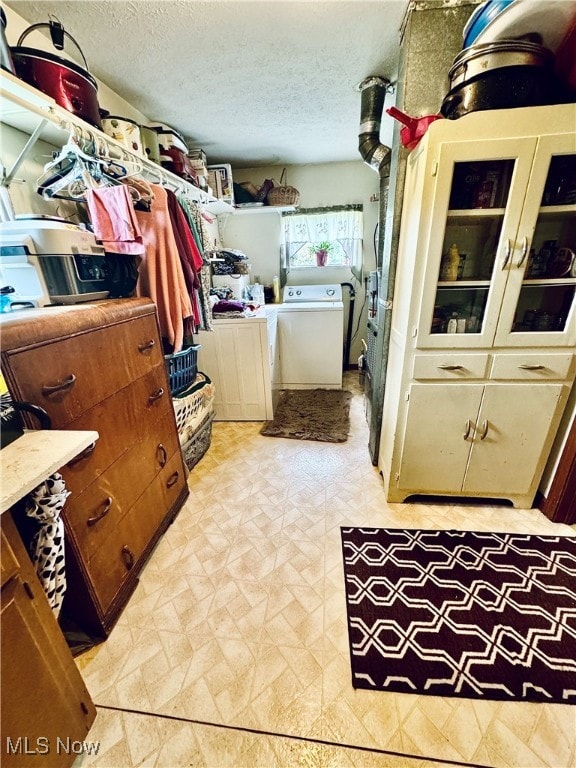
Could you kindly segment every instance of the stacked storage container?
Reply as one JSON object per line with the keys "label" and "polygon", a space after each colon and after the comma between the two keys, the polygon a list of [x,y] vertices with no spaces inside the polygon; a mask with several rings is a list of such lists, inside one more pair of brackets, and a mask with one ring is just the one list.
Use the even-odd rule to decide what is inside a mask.
{"label": "stacked storage container", "polygon": [[195,345],[174,354],[165,356],[180,443],[186,465],[190,471],[205,454],[210,445],[211,439],[215,388],[207,375],[197,371],[197,355],[201,345]]}

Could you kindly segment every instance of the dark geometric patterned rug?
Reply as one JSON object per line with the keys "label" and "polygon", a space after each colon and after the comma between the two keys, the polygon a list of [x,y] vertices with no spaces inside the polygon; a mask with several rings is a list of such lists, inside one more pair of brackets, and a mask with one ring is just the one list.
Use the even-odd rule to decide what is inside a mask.
{"label": "dark geometric patterned rug", "polygon": [[524,701],[576,703],[576,537],[523,535],[519,534],[392,529],[341,528],[353,687],[444,696]]}

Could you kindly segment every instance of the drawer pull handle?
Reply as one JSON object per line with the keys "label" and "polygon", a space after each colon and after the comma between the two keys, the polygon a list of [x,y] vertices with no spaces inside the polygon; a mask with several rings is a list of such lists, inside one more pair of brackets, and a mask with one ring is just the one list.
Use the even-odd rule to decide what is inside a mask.
{"label": "drawer pull handle", "polygon": [[480,441],[483,441],[486,437],[488,433],[488,429],[489,425],[487,420],[483,420],[481,427],[480,436]]}
{"label": "drawer pull handle", "polygon": [[148,400],[150,405],[162,398],[164,394],[164,388],[160,388],[150,395]]}
{"label": "drawer pull handle", "polygon": [[123,546],[121,551],[124,562],[127,569],[131,570],[134,565],[135,558],[133,553],[127,545]]}
{"label": "drawer pull handle", "polygon": [[520,364],[518,367],[521,369],[531,371],[542,370],[546,367],[545,366],[540,364]]}
{"label": "drawer pull handle", "polygon": [[71,460],[68,463],[68,467],[73,466],[91,455],[94,451],[96,447],[96,442],[93,442],[91,445],[87,446],[84,450]]}
{"label": "drawer pull handle", "polygon": [[170,488],[176,484],[179,478],[179,473],[180,472],[176,471],[169,477],[166,483],[167,488]]}
{"label": "drawer pull handle", "polygon": [[440,369],[450,371],[462,370],[463,366],[462,365],[452,364],[441,364],[437,366]]}
{"label": "drawer pull handle", "polygon": [[504,261],[502,265],[502,270],[504,270],[508,264],[508,262],[510,258],[511,253],[511,249],[510,240],[508,239],[506,240],[505,251],[505,257]]}
{"label": "drawer pull handle", "polygon": [[94,525],[106,516],[110,510],[113,502],[111,497],[107,497],[102,510],[96,515],[87,519],[87,525],[90,527]]}
{"label": "drawer pull handle", "polygon": [[65,391],[69,389],[74,385],[76,381],[76,377],[74,374],[70,374],[67,378],[55,385],[46,385],[42,387],[42,393],[47,396],[58,392]]}
{"label": "drawer pull handle", "polygon": [[463,439],[466,440],[469,438],[471,429],[471,420],[467,419],[465,423],[465,430],[463,434]]}
{"label": "drawer pull handle", "polygon": [[140,353],[144,354],[152,349],[155,345],[155,342],[152,338],[151,340],[141,343],[138,345],[138,349]]}
{"label": "drawer pull handle", "polygon": [[528,239],[525,235],[522,241],[521,257],[518,263],[518,268],[522,267],[523,264],[526,258],[526,256],[528,252]]}
{"label": "drawer pull handle", "polygon": [[165,466],[167,462],[167,452],[163,444],[159,444],[157,450],[157,458],[159,463],[161,467]]}

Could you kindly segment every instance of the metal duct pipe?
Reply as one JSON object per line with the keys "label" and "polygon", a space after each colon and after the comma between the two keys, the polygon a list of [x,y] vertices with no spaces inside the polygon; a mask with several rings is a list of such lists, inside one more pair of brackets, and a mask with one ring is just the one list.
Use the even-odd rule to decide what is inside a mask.
{"label": "metal duct pipe", "polygon": [[358,89],[361,93],[361,117],[359,137],[359,151],[364,161],[382,176],[389,166],[391,157],[391,149],[380,143],[379,133],[386,91],[391,82],[382,77],[376,76],[369,76],[358,85]]}

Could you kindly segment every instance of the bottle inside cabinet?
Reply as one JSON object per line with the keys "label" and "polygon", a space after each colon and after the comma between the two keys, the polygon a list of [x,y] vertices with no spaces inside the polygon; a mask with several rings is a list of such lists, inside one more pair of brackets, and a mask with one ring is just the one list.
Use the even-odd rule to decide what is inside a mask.
{"label": "bottle inside cabinet", "polygon": [[[491,279],[504,218],[503,213],[496,213],[488,212],[480,217],[472,215],[450,215],[447,219],[442,251],[442,258],[439,275],[439,282],[468,281],[487,281]],[[447,266],[455,245],[458,253],[455,270],[448,271]]]}
{"label": "bottle inside cabinet", "polygon": [[565,329],[568,316],[576,294],[576,284],[550,285],[546,286],[541,284],[523,285],[516,309],[512,330],[514,332],[539,332],[561,331]]}
{"label": "bottle inside cabinet", "polygon": [[431,333],[477,333],[481,330],[483,321],[488,292],[488,288],[487,288],[447,289],[439,288],[436,295],[436,300],[432,322]]}

